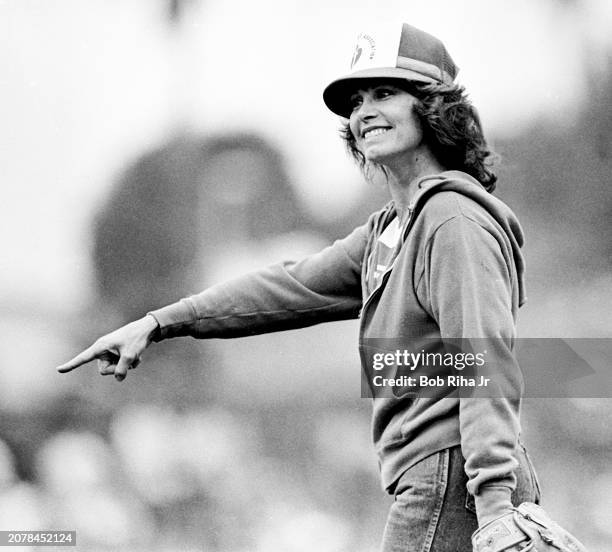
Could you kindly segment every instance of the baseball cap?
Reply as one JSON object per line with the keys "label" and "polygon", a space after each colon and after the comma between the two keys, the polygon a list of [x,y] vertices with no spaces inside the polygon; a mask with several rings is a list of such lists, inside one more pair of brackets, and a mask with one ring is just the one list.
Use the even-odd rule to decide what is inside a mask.
{"label": "baseball cap", "polygon": [[324,102],[331,111],[343,117],[349,117],[350,113],[349,97],[364,79],[390,78],[423,83],[440,83],[451,84],[455,79],[458,69],[440,39],[407,23],[390,26],[386,26],[360,33],[357,38],[351,62],[351,72],[331,82],[325,89],[323,93]]}

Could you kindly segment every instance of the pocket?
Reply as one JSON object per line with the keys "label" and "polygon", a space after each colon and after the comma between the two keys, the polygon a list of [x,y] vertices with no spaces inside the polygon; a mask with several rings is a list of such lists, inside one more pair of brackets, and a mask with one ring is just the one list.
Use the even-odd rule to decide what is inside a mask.
{"label": "pocket", "polygon": [[413,493],[416,489],[425,494],[434,495],[439,492],[442,485],[442,494],[444,494],[448,477],[448,470],[449,456],[448,449],[444,449],[428,456],[418,462],[409,468],[402,474],[398,480],[393,493],[396,501],[402,499],[403,495]]}
{"label": "pocket", "polygon": [[407,550],[423,552],[434,549],[433,542],[443,515],[443,506],[448,489],[449,467],[449,450],[445,449],[427,457],[406,470],[398,482],[394,501],[389,511],[383,539],[383,550]]}

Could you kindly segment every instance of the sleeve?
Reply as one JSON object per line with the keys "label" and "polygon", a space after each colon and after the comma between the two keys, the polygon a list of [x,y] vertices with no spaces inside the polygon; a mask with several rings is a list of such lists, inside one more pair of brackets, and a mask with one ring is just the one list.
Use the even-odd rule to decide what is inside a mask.
{"label": "sleeve", "polygon": [[368,224],[357,228],[345,238],[336,242],[323,250],[298,262],[285,262],[268,267],[211,287],[196,295],[185,298],[175,303],[149,313],[157,320],[159,327],[155,341],[180,336],[190,336],[198,338],[229,338],[304,327],[328,321],[356,318],[361,307],[361,265],[368,235]]}
{"label": "sleeve", "polygon": [[[459,414],[462,450],[465,460],[465,470],[468,477],[468,491],[475,496],[477,515],[481,525],[512,508],[511,494],[516,485],[515,471],[518,465],[515,455],[520,430],[519,412],[522,378],[518,364],[512,350],[515,334],[513,279],[512,260],[501,233],[495,229],[487,229],[463,214],[450,219],[440,226],[428,242],[426,254],[426,274],[422,280],[426,286],[432,315],[439,324],[442,340],[486,338],[487,365],[495,370],[494,389],[486,389],[487,397],[460,397]],[[474,339],[479,344],[484,340]]]}

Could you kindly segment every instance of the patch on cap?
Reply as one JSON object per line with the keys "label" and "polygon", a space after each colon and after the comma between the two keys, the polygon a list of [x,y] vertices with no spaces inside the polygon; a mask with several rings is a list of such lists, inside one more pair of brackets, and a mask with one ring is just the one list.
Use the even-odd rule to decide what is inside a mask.
{"label": "patch on cap", "polygon": [[358,36],[351,62],[350,67],[352,70],[360,60],[362,55],[363,55],[371,60],[374,57],[376,49],[375,40],[369,35],[361,32]]}
{"label": "patch on cap", "polygon": [[382,26],[360,33],[357,38],[352,57],[350,67],[351,72],[375,67],[395,66],[400,45],[401,31],[401,25],[396,25],[390,26]]}

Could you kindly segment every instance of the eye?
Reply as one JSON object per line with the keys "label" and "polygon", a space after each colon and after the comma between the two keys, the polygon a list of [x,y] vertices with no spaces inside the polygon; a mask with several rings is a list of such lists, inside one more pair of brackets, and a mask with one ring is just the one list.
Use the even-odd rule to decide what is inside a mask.
{"label": "eye", "polygon": [[388,97],[393,96],[396,94],[396,89],[392,87],[384,86],[380,86],[382,87],[377,87],[374,91],[374,95],[376,99],[384,99]]}
{"label": "eye", "polygon": [[362,104],[363,100],[362,95],[357,93],[352,95],[351,95],[349,99],[349,106],[351,111],[354,111]]}

